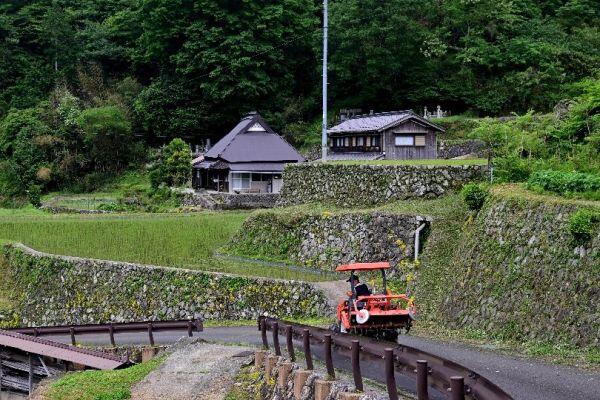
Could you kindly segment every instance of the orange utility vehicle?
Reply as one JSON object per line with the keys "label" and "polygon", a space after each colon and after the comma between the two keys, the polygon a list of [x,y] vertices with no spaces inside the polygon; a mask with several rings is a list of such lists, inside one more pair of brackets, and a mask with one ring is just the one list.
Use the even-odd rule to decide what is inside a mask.
{"label": "orange utility vehicle", "polygon": [[[402,329],[408,332],[415,317],[415,308],[412,300],[405,294],[394,295],[387,289],[386,270],[391,268],[389,262],[379,262],[375,263],[359,263],[340,265],[335,270],[339,272],[350,272],[350,290],[347,294],[348,298],[340,301],[337,308],[337,316],[338,322],[334,329],[336,331],[360,334],[385,340],[396,341],[398,336]],[[381,270],[383,288],[382,293],[378,294],[373,293],[369,295],[357,295],[353,279],[355,272]]]}

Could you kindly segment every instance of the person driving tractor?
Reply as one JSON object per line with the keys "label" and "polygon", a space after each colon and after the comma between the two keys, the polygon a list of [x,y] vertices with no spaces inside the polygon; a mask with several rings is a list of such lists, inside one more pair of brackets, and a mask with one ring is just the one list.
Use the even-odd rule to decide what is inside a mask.
{"label": "person driving tractor", "polygon": [[372,294],[371,290],[368,287],[365,283],[361,283],[358,276],[356,275],[351,275],[351,277],[346,281],[351,283],[354,288],[357,297],[362,296],[368,296]]}

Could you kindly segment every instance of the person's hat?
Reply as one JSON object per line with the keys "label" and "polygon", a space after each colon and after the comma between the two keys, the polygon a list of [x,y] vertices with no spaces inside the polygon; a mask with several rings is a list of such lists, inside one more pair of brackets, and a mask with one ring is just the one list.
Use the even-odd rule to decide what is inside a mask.
{"label": "person's hat", "polygon": [[360,282],[359,277],[356,275],[351,275],[350,278],[347,279],[346,282],[349,282],[353,279],[359,282]]}

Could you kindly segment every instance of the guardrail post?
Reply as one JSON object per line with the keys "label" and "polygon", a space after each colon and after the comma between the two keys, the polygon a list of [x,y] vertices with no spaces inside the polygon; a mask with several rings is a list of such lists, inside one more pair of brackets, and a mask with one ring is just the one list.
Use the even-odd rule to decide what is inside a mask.
{"label": "guardrail post", "polygon": [[399,400],[397,389],[395,377],[394,359],[393,348],[385,348],[384,353],[385,369],[387,390],[390,400]]}
{"label": "guardrail post", "polygon": [[291,361],[295,363],[295,353],[293,343],[293,333],[292,331],[293,329],[291,325],[288,325],[286,329],[286,334],[287,350]]}
{"label": "guardrail post", "polygon": [[281,356],[281,351],[279,341],[279,329],[278,322],[274,321],[272,325],[273,339],[273,344],[275,351],[276,356]]}
{"label": "guardrail post", "polygon": [[324,336],[325,340],[324,345],[325,343],[325,358],[327,370],[328,374],[331,379],[335,379],[335,372],[333,364],[332,355],[332,338],[331,334],[325,334]]}
{"label": "guardrail post", "polygon": [[360,366],[360,345],[358,340],[352,340],[351,353],[351,360],[353,375],[355,386],[357,391],[364,391],[362,376]]}
{"label": "guardrail post", "polygon": [[71,344],[74,346],[76,346],[75,334],[75,330],[74,327],[70,327],[69,331],[70,333],[71,340]]}
{"label": "guardrail post", "polygon": [[450,378],[451,400],[465,400],[464,382],[464,378],[461,376],[453,376]]}
{"label": "guardrail post", "polygon": [[152,322],[151,322],[149,323],[148,324],[148,333],[150,345],[153,346],[155,345],[153,333],[153,329]]}
{"label": "guardrail post", "polygon": [[110,323],[109,326],[109,334],[111,346],[115,347],[116,346],[115,344],[114,331],[114,327],[112,323]]}
{"label": "guardrail post", "polygon": [[263,317],[263,319],[261,319],[261,323],[260,328],[261,328],[261,332],[263,347],[265,349],[269,349],[267,335],[266,331],[267,331],[266,321]]}
{"label": "guardrail post", "polygon": [[310,346],[310,334],[309,329],[303,329],[303,344],[306,362],[307,368],[307,370],[312,370],[314,369],[313,364]]}
{"label": "guardrail post", "polygon": [[189,320],[187,324],[187,329],[188,337],[193,337],[193,324],[192,320]]}
{"label": "guardrail post", "polygon": [[417,370],[416,368],[417,376],[417,396],[418,400],[429,400],[428,389],[428,364],[426,360],[417,360]]}

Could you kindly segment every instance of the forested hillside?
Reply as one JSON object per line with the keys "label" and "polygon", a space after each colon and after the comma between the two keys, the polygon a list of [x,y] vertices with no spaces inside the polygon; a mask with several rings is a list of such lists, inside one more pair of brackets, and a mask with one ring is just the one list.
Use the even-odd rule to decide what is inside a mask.
{"label": "forested hillside", "polygon": [[[175,137],[193,138],[222,135],[245,112],[256,109],[296,144],[301,144],[320,113],[321,0],[236,1],[182,0],[4,0],[0,5],[0,190],[5,195],[67,187],[85,177],[93,187],[97,177],[120,172],[147,156],[144,146],[161,144]],[[385,110],[441,105],[455,114],[466,113],[476,116],[494,116],[531,111],[548,112],[558,100],[581,95],[579,82],[595,74],[600,61],[599,4],[594,0],[335,0],[330,2],[330,110],[344,107]]]}

